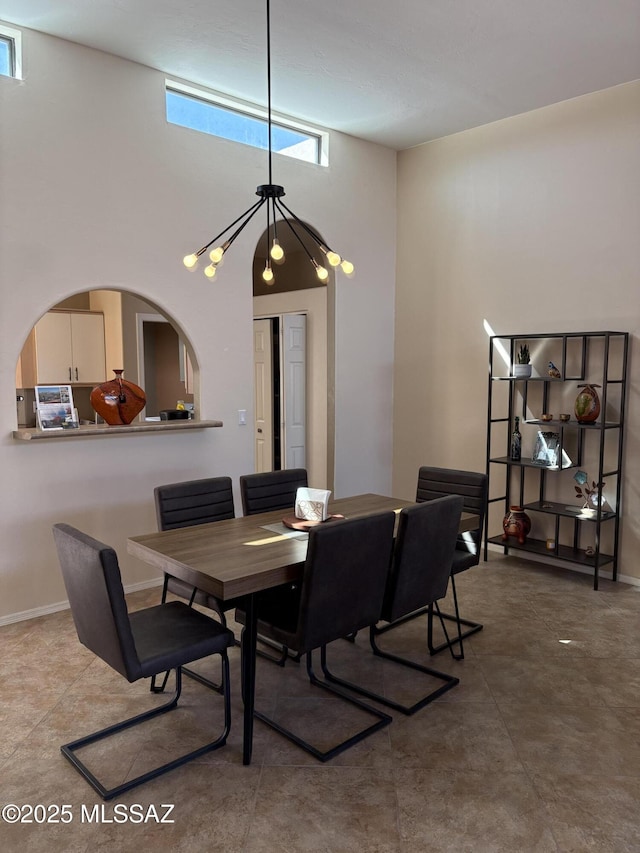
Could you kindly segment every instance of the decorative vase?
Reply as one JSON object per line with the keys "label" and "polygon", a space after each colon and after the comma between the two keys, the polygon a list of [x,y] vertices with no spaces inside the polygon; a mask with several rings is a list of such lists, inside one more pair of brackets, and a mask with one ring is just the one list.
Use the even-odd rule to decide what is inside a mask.
{"label": "decorative vase", "polygon": [[578,385],[580,392],[575,400],[574,409],[577,421],[582,424],[588,424],[596,421],[600,413],[600,402],[598,394],[595,389],[601,387],[600,385],[590,384]]}
{"label": "decorative vase", "polygon": [[528,534],[531,528],[531,520],[521,506],[511,506],[508,511],[503,520],[503,534],[502,539],[506,541],[509,536],[513,536],[517,537],[519,545],[523,545]]}
{"label": "decorative vase", "polygon": [[528,378],[531,376],[532,368],[531,364],[527,363],[523,364],[515,363],[513,366],[513,374],[514,378]]}
{"label": "decorative vase", "polygon": [[109,425],[129,425],[144,407],[146,403],[146,397],[144,391],[137,385],[122,378],[123,370],[114,370],[115,378],[94,388],[90,395],[90,402],[93,408],[104,420]]}

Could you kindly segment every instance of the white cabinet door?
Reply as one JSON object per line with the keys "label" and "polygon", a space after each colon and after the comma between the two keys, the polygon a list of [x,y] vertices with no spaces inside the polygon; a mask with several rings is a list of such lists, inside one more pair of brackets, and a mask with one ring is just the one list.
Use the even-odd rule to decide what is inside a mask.
{"label": "white cabinet door", "polygon": [[73,358],[71,346],[71,338],[70,315],[64,312],[49,312],[35,325],[36,357],[37,384],[65,384],[72,381]]}
{"label": "white cabinet door", "polygon": [[50,311],[36,324],[35,332],[37,384],[58,384],[75,383],[98,384],[106,381],[104,318],[102,314],[78,313],[58,311]]}
{"label": "white cabinet door", "polygon": [[104,319],[102,314],[77,313],[70,315],[71,331],[71,342],[73,358],[73,366],[72,381],[86,383],[101,383],[106,380]]}

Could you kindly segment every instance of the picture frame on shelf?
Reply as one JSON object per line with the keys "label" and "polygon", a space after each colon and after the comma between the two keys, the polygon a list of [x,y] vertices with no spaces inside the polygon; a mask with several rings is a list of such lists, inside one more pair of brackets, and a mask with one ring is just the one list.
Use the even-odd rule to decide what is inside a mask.
{"label": "picture frame on shelf", "polygon": [[558,433],[550,431],[544,431],[540,430],[538,433],[532,457],[532,462],[542,467],[555,468],[567,468],[572,466],[573,462],[563,448],[562,452],[562,463],[560,467],[559,463],[560,449],[560,438]]}
{"label": "picture frame on shelf", "polygon": [[537,434],[537,438],[532,457],[532,461],[536,464],[546,467],[557,467],[558,463],[559,443],[559,437],[558,433],[540,430]]}
{"label": "picture frame on shelf", "polygon": [[77,409],[74,408],[72,389],[71,385],[44,385],[35,387],[35,398],[38,428],[42,430],[58,430],[78,428],[79,424]]}

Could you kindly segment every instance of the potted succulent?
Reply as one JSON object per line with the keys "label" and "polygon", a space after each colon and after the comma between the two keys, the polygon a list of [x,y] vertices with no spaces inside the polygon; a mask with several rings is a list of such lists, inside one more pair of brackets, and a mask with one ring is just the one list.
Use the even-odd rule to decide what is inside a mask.
{"label": "potted succulent", "polygon": [[530,353],[528,345],[525,343],[520,346],[516,354],[516,362],[513,366],[513,375],[517,378],[529,378],[531,375]]}

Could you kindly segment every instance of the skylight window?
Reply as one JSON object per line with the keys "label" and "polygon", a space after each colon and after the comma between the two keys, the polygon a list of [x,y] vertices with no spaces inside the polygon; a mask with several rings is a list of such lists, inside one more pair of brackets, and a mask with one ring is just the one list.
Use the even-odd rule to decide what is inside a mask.
{"label": "skylight window", "polygon": [[0,24],[0,75],[21,79],[21,35],[20,31],[14,29]]}
{"label": "skylight window", "polygon": [[[268,123],[265,111],[245,105],[235,104],[231,100],[215,97],[184,85],[166,82],[166,108],[167,120],[171,123],[262,149],[268,150]],[[272,121],[272,151],[304,161],[318,164],[323,163],[326,144],[326,135],[293,122]]]}

